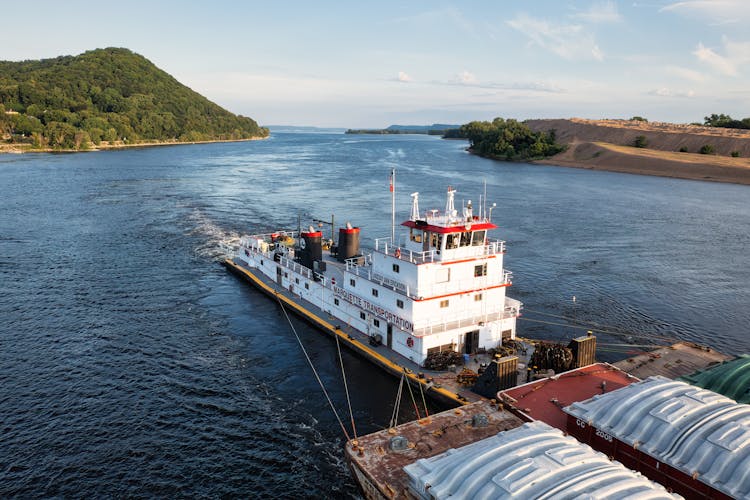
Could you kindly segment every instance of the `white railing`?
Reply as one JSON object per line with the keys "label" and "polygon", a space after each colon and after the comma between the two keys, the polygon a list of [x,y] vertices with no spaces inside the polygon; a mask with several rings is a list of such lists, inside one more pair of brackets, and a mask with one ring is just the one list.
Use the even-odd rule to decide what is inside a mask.
{"label": "white railing", "polygon": [[512,283],[512,278],[513,274],[512,271],[505,270],[503,274],[503,284],[511,285]]}
{"label": "white railing", "polygon": [[[375,239],[375,251],[403,260],[414,263],[418,263],[435,262],[438,251],[434,249],[418,252],[406,249],[401,245],[393,244],[390,237],[381,238]],[[446,251],[459,250],[465,250],[457,255],[455,259],[462,259],[468,257],[480,257],[506,253],[506,242],[501,240],[488,240],[485,245],[459,247],[455,249],[449,249]],[[442,262],[449,262],[451,259],[442,258]],[[466,251],[471,248],[474,251]]]}
{"label": "white railing", "polygon": [[292,260],[285,257],[281,257],[278,262],[282,266],[292,271],[302,275],[309,279],[312,279],[312,271],[308,268]]}
{"label": "white railing", "polygon": [[418,252],[412,251],[404,248],[400,245],[393,245],[390,237],[375,239],[375,251],[406,261],[414,263],[434,262],[436,253],[435,250],[431,250]]}
{"label": "white railing", "polygon": [[474,325],[483,325],[483,323],[490,322],[502,319],[506,319],[518,316],[520,310],[516,307],[507,307],[502,311],[449,320],[447,316],[438,321],[426,326],[418,327],[415,324],[414,331],[414,336],[423,336]]}

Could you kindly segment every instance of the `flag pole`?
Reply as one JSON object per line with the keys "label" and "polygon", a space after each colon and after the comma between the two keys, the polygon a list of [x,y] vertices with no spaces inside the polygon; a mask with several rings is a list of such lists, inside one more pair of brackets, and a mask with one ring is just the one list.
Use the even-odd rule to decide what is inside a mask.
{"label": "flag pole", "polygon": [[391,172],[391,245],[396,246],[396,169],[392,167]]}

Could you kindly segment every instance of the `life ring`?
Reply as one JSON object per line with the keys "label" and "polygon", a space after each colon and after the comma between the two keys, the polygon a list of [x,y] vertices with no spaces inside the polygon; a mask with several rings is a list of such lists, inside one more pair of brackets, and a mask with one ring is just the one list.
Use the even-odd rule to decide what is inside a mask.
{"label": "life ring", "polygon": [[414,341],[412,337],[408,337],[406,343],[409,348],[413,347],[414,343]]}
{"label": "life ring", "polygon": [[397,259],[400,259],[401,255],[401,251],[400,248],[396,248],[395,252],[394,254]]}

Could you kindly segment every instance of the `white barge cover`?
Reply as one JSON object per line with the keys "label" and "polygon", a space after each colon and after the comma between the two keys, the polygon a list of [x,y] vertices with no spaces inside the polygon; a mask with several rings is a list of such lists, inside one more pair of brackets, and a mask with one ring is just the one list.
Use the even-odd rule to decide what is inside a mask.
{"label": "white barge cover", "polygon": [[655,376],[609,393],[598,395],[586,401],[575,403],[563,409],[566,413],[664,463],[689,475],[734,498],[750,498],[750,405],[738,403],[720,394],[659,376]]}
{"label": "white barge cover", "polygon": [[661,486],[609,459],[604,455],[540,421],[535,421],[460,448],[449,450],[434,457],[419,460],[404,467],[409,479],[409,490],[420,499],[470,498],[475,499],[518,498],[591,499],[672,499],[681,497],[670,494]]}

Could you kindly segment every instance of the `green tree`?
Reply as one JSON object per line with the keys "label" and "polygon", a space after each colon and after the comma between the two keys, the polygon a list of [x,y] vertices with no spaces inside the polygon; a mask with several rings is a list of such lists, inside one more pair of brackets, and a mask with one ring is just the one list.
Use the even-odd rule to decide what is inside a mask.
{"label": "green tree", "polygon": [[633,143],[634,147],[639,148],[645,148],[647,147],[649,143],[647,139],[644,135],[640,135],[636,136]]}
{"label": "green tree", "polygon": [[699,149],[699,153],[702,154],[713,154],[715,150],[713,146],[709,144],[705,144]]}
{"label": "green tree", "polygon": [[[36,61],[10,62],[0,60],[0,104],[6,109],[17,111],[21,115],[6,115],[0,112],[0,131],[7,137],[11,130],[18,130],[17,136],[32,136],[38,147],[84,147],[87,137],[94,143],[105,140],[149,141],[174,140],[181,137],[185,140],[264,137],[269,133],[250,118],[232,114],[186,87],[142,57],[125,49],[109,48],[93,50],[77,56],[66,56]],[[69,134],[70,130],[59,124],[68,124],[75,128],[78,134]]]}
{"label": "green tree", "polygon": [[507,160],[521,160],[551,156],[563,150],[564,147],[556,143],[554,130],[544,133],[533,132],[524,124],[512,119],[505,119],[497,117],[491,122],[483,122],[475,121],[462,125],[459,130],[460,135],[469,139],[470,143],[470,150],[482,156]]}

